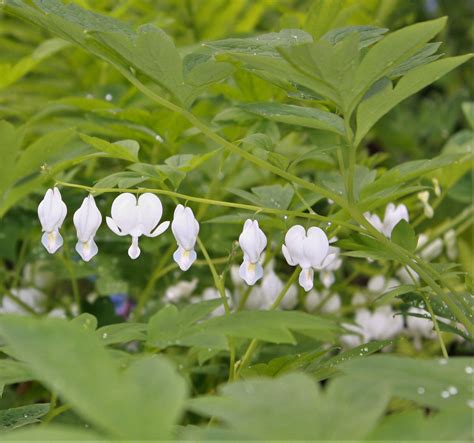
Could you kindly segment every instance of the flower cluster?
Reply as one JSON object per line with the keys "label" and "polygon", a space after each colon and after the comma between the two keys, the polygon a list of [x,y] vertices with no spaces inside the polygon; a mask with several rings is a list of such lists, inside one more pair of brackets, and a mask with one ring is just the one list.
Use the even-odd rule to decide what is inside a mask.
{"label": "flower cluster", "polygon": [[[169,220],[160,223],[163,213],[163,208],[160,199],[152,193],[143,193],[138,197],[130,193],[124,193],[116,197],[112,204],[110,217],[105,217],[108,228],[118,236],[131,236],[131,244],[128,250],[129,258],[136,259],[140,256],[139,237],[144,236],[154,238],[165,232],[170,224]],[[310,227],[307,233],[301,225],[295,225],[287,232],[282,250],[287,262],[292,266],[300,265],[302,269],[298,283],[308,292],[313,286],[314,269],[321,270],[321,278],[324,286],[329,287],[335,280],[333,272],[341,265],[338,248],[330,247],[328,239],[324,231],[317,227]],[[246,219],[242,232],[239,237],[239,244],[243,253],[243,261],[239,269],[239,276],[250,286],[255,285],[264,275],[261,259],[267,244],[267,238],[256,220]],[[199,225],[191,208],[179,204],[175,209],[171,229],[178,246],[172,257],[182,271],[187,271],[198,257],[195,248],[198,237]],[[42,242],[48,252],[52,254],[58,251],[64,243],[59,231],[68,212],[58,188],[48,190],[37,211],[43,231]],[[84,261],[90,261],[98,252],[98,247],[94,239],[98,230],[102,223],[102,216],[92,195],[88,195],[83,201],[81,205],[74,214],[73,219],[77,234],[76,250]],[[264,286],[268,285],[275,286],[275,273],[270,272]]]}

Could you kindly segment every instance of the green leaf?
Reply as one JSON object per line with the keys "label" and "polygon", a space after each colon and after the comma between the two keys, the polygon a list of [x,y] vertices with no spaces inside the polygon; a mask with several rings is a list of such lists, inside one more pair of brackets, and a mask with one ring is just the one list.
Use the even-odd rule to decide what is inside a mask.
{"label": "green leaf", "polygon": [[335,114],[317,109],[311,108],[307,108],[294,105],[288,105],[276,103],[252,103],[254,104],[241,105],[242,109],[248,112],[276,121],[289,124],[317,129],[321,129],[334,132],[340,135],[344,135],[344,120]]}
{"label": "green leaf", "polygon": [[402,219],[394,228],[391,234],[391,239],[392,241],[410,252],[415,252],[417,245],[417,238],[414,230],[407,221]]}
{"label": "green leaf", "polygon": [[335,29],[329,31],[320,38],[323,40],[325,40],[334,45],[345,38],[350,34],[357,33],[359,37],[359,49],[362,49],[366,47],[371,45],[382,38],[384,33],[385,34],[389,29],[373,26],[349,26]]}
{"label": "green leaf", "polygon": [[7,188],[11,184],[14,179],[14,168],[17,156],[19,152],[21,140],[21,136],[14,126],[5,121],[0,121],[0,151],[2,154],[3,159],[0,163],[0,202],[2,199],[2,195]]}
{"label": "green leaf", "polygon": [[63,442],[74,441],[99,441],[110,442],[110,440],[104,438],[98,434],[92,431],[77,427],[52,424],[48,424],[48,427],[40,427],[36,426],[2,435],[2,442],[8,442],[12,441],[21,442],[29,442],[33,441],[44,442],[52,442],[59,441]]}
{"label": "green leaf", "polygon": [[451,410],[445,410],[436,414],[427,414],[423,411],[418,410],[414,411],[404,411],[400,413],[391,414],[384,418],[368,437],[369,441],[443,441],[469,441],[472,437],[472,414],[464,408],[458,408]]}
{"label": "green leaf", "polygon": [[123,439],[166,439],[170,437],[173,425],[179,418],[186,390],[184,383],[164,357],[148,357],[134,360],[125,371],[121,371],[119,364],[104,348],[98,337],[75,323],[54,319],[38,319],[4,316],[0,320],[0,336],[14,349],[16,354],[27,364],[36,378],[48,387],[59,394],[62,399],[70,404],[78,414],[113,437]]}
{"label": "green leaf", "polygon": [[98,150],[107,153],[110,157],[122,159],[132,162],[139,162],[138,158],[139,144],[134,140],[123,140],[112,143],[102,139],[96,137],[92,137],[85,134],[80,134],[81,139],[88,144]]}
{"label": "green leaf", "polygon": [[137,323],[130,323],[121,323],[104,326],[100,328],[96,331],[97,336],[99,337],[104,345],[108,345],[122,343],[126,343],[137,340],[142,341],[146,339],[147,324]]}
{"label": "green leaf", "polygon": [[369,49],[360,63],[355,77],[354,88],[351,98],[353,108],[371,86],[381,78],[388,75],[393,68],[408,59],[415,54],[430,40],[443,29],[446,23],[446,17],[438,19],[419,23],[401,29],[391,33],[386,36]]}
{"label": "green leaf", "polygon": [[462,102],[462,107],[463,113],[470,127],[470,128],[474,130],[474,102],[464,102],[463,104]]}
{"label": "green leaf", "polygon": [[286,184],[285,186],[278,185],[274,185],[254,187],[251,189],[253,194],[255,194],[257,197],[258,204],[267,207],[280,209],[285,210],[289,207],[294,195],[294,191],[290,184]]}
{"label": "green leaf", "polygon": [[219,388],[219,397],[204,397],[195,399],[190,402],[191,410],[198,413],[216,417],[223,423],[222,428],[242,433],[245,440],[267,441],[332,440],[344,440],[349,437],[358,441],[369,433],[379,417],[383,414],[388,398],[388,392],[375,383],[363,386],[353,383],[348,379],[342,379],[332,382],[324,393],[310,377],[296,373],[287,375],[274,379],[255,379],[228,384]]}
{"label": "green leaf", "polygon": [[359,106],[357,112],[357,130],[355,139],[355,143],[358,144],[376,122],[384,115],[400,102],[437,80],[441,77],[473,57],[469,54],[463,56],[453,57],[442,59],[410,70],[407,74],[402,77],[394,88],[389,80],[385,80],[380,86],[380,89],[367,97]]}
{"label": "green leaf", "polygon": [[343,364],[339,367],[353,379],[355,384],[366,385],[382,379],[397,397],[415,402],[420,405],[441,410],[450,410],[454,408],[461,408],[465,411],[469,410],[468,404],[472,395],[470,389],[473,382],[473,375],[468,370],[472,365],[472,358],[453,357],[448,360],[441,359],[433,360],[424,360],[388,355],[379,355],[364,359],[353,360]]}
{"label": "green leaf", "polygon": [[191,305],[180,311],[173,305],[166,306],[153,316],[149,323],[148,340],[151,344],[160,348],[171,346],[195,346],[227,350],[227,336],[253,339],[253,338],[274,343],[295,343],[296,341],[291,331],[297,332],[319,340],[332,340],[339,328],[331,321],[301,312],[291,311],[243,311],[224,316],[215,317],[196,323],[222,304],[219,299],[207,302]]}
{"label": "green leaf", "polygon": [[0,398],[1,396],[5,385],[23,382],[33,379],[33,376],[27,366],[23,363],[18,361],[7,359],[0,359]]}
{"label": "green leaf", "polygon": [[70,128],[50,132],[39,138],[24,150],[19,157],[15,169],[14,176],[19,178],[30,174],[34,172],[39,172],[41,165],[53,162],[57,159],[63,159],[66,145],[71,141],[75,134],[75,130]]}
{"label": "green leaf", "polygon": [[41,417],[42,417],[48,413],[50,405],[47,403],[45,404],[36,404],[14,408],[4,410],[0,410],[0,432],[10,431],[21,427],[39,422]]}

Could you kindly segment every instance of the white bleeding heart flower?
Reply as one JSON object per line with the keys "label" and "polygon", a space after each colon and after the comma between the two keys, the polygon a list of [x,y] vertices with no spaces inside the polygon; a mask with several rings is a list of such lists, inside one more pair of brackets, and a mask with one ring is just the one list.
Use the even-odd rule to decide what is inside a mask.
{"label": "white bleeding heart flower", "polygon": [[267,244],[267,239],[256,220],[247,219],[244,224],[243,230],[239,237],[239,243],[244,255],[244,259],[239,270],[240,277],[249,285],[254,285],[259,279],[263,277],[263,268],[259,261],[262,254]]}
{"label": "white bleeding heart flower", "polygon": [[125,236],[130,235],[132,238],[132,243],[128,251],[129,256],[133,259],[137,259],[141,252],[138,246],[138,238],[143,235],[149,237],[156,237],[164,232],[168,227],[170,222],[166,221],[158,225],[162,216],[162,205],[160,199],[155,195],[151,193],[144,193],[137,199],[132,193],[123,193],[114,200],[111,210],[111,217],[106,218],[107,225],[116,234],[120,236]]}
{"label": "white bleeding heart flower", "polygon": [[94,240],[96,233],[102,222],[102,216],[96,204],[93,196],[90,195],[84,199],[82,204],[73,217],[74,224],[76,228],[78,241],[76,245],[76,250],[83,260],[87,262],[91,260],[98,252],[98,248]]}
{"label": "white bleeding heart flower", "polygon": [[408,211],[405,205],[401,204],[396,206],[392,203],[389,203],[386,208],[384,216],[383,223],[378,215],[367,212],[364,215],[366,219],[370,222],[375,229],[384,234],[387,238],[391,238],[391,234],[395,226],[403,219],[408,222],[409,220],[409,216]]}
{"label": "white bleeding heart flower", "polygon": [[43,245],[50,254],[55,253],[63,244],[63,239],[59,232],[67,213],[67,207],[63,201],[59,190],[55,187],[54,189],[48,189],[43,199],[38,207],[38,214],[42,227],[43,234],[41,241]]}
{"label": "white bleeding heart flower", "polygon": [[171,224],[171,228],[178,245],[178,249],[174,252],[173,257],[175,261],[179,266],[182,271],[188,270],[197,257],[194,247],[196,242],[199,231],[199,224],[195,217],[191,208],[187,207],[186,208],[180,204],[175,208],[173,220]]}
{"label": "white bleeding heart flower", "polygon": [[307,292],[311,290],[313,286],[313,281],[314,273],[313,268],[319,269],[328,254],[329,248],[329,241],[324,231],[316,227],[312,227],[308,229],[307,233],[303,226],[299,225],[295,225],[289,229],[285,237],[285,243],[282,247],[283,255],[290,266],[300,266],[302,269],[299,278],[299,283]]}

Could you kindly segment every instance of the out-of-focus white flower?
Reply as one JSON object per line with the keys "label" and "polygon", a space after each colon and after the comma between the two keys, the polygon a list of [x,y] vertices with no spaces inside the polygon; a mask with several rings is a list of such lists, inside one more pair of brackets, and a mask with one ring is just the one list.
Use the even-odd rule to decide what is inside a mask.
{"label": "out-of-focus white flower", "polygon": [[434,190],[435,195],[438,197],[441,195],[441,190],[438,179],[436,178],[434,178],[432,179]]}
{"label": "out-of-focus white flower", "polygon": [[[208,287],[202,292],[201,299],[205,301],[209,300],[220,299],[221,297],[219,292],[216,288],[212,287]],[[212,310],[211,316],[220,316],[225,315],[225,309],[223,304],[219,306],[213,311]],[[233,305],[231,297],[229,292],[226,288],[225,292],[228,304],[231,309]],[[194,300],[197,301],[199,300]]]}
{"label": "out-of-focus white flower", "polygon": [[299,278],[299,284],[304,288],[306,292],[310,291],[313,287],[313,281],[314,273],[313,268],[319,269],[327,255],[329,250],[329,244],[327,236],[320,228],[314,227],[309,228],[307,232],[302,225],[295,225],[288,230],[285,237],[285,243],[282,247],[283,255],[290,266],[295,266],[299,265],[302,269]]}
{"label": "out-of-focus white flower", "polygon": [[321,292],[319,292],[313,289],[307,295],[304,302],[305,309],[309,312],[312,312],[316,310],[319,312],[329,314],[338,312],[341,306],[341,301],[340,297],[337,293],[330,295],[330,291],[326,289]]}
{"label": "out-of-focus white flower", "polygon": [[263,267],[259,262],[261,255],[267,244],[267,239],[263,231],[259,228],[258,221],[249,219],[247,219],[244,224],[243,230],[239,237],[239,243],[244,255],[243,262],[240,267],[240,277],[249,285],[254,285],[259,279],[263,277]]}
{"label": "out-of-focus white flower", "polygon": [[409,216],[408,211],[405,205],[401,204],[396,206],[392,203],[389,203],[386,208],[384,216],[383,223],[378,215],[367,212],[364,215],[367,220],[380,232],[384,234],[388,238],[390,238],[394,227],[403,219],[409,222]]}
{"label": "out-of-focus white flower", "polygon": [[182,300],[190,297],[196,288],[199,280],[195,278],[190,281],[181,281],[174,285],[167,288],[165,292],[165,299],[172,303],[177,303]]}
{"label": "out-of-focus white flower", "polygon": [[75,213],[73,217],[74,224],[76,228],[78,241],[75,248],[78,253],[84,261],[88,262],[97,254],[98,248],[94,240],[96,233],[102,222],[102,216],[96,204],[93,196],[90,195],[84,199],[82,205]]}
{"label": "out-of-focus white flower", "polygon": [[353,347],[374,340],[385,340],[390,339],[398,335],[403,330],[403,319],[399,316],[395,316],[391,306],[381,306],[372,312],[367,309],[357,309],[355,316],[356,327],[352,325],[347,329],[361,335],[361,337],[352,334],[342,336],[341,340],[346,346]]}
{"label": "out-of-focus white flower", "polygon": [[55,187],[54,189],[48,189],[43,199],[38,207],[38,215],[42,228],[43,233],[41,241],[43,245],[50,254],[55,253],[63,244],[63,239],[59,232],[67,214],[67,207],[63,201],[59,190]]}
{"label": "out-of-focus white flower", "polygon": [[106,218],[107,225],[116,234],[120,236],[130,235],[132,238],[132,244],[127,252],[132,259],[137,259],[141,252],[138,243],[138,238],[143,235],[150,237],[156,237],[164,232],[168,227],[170,222],[166,221],[158,225],[162,216],[162,205],[160,199],[155,195],[151,193],[144,193],[137,199],[132,193],[123,193],[114,200],[111,211],[111,217]]}
{"label": "out-of-focus white flower", "polygon": [[178,249],[174,252],[173,257],[175,261],[179,266],[182,271],[188,270],[197,257],[194,247],[196,242],[199,231],[199,224],[195,217],[191,208],[179,204],[175,210],[171,228],[178,245]]}
{"label": "out-of-focus white flower", "polygon": [[444,242],[446,246],[446,254],[449,259],[453,261],[458,257],[459,253],[457,246],[456,239],[456,233],[454,229],[449,229],[444,235]]}
{"label": "out-of-focus white flower", "polygon": [[438,238],[432,241],[428,245],[428,236],[425,234],[420,234],[418,240],[417,247],[420,251],[420,256],[424,259],[430,261],[438,257],[442,253],[443,247],[443,241]]}
{"label": "out-of-focus white flower", "polygon": [[409,315],[406,318],[406,323],[408,335],[412,336],[414,339],[414,344],[417,349],[421,349],[421,344],[422,338],[433,339],[437,336],[433,328],[433,322],[430,316],[427,315],[425,311],[419,308],[414,307],[410,307],[408,311],[409,314],[415,314],[424,316],[422,317],[416,317]]}
{"label": "out-of-focus white flower", "polygon": [[325,288],[329,288],[335,281],[335,271],[339,269],[342,265],[342,260],[340,256],[340,248],[331,246],[329,245],[328,254],[324,260],[319,268],[320,272],[320,280]]}
{"label": "out-of-focus white flower", "polygon": [[424,211],[424,215],[428,218],[432,218],[434,215],[434,210],[430,204],[429,203],[429,198],[430,196],[429,191],[422,191],[417,194],[418,199],[421,201]]}
{"label": "out-of-focus white flower", "polygon": [[[11,290],[12,294],[22,302],[37,313],[41,313],[46,300],[45,294],[35,288],[16,288]],[[7,313],[23,315],[31,315],[28,311],[15,300],[7,295],[4,295],[1,302],[0,309],[0,313],[7,314]]]}
{"label": "out-of-focus white flower", "polygon": [[23,271],[23,278],[26,283],[43,290],[52,287],[55,281],[55,274],[52,269],[48,268],[48,261],[44,260],[40,260],[32,262],[26,264]]}
{"label": "out-of-focus white flower", "polygon": [[367,288],[369,292],[372,296],[376,296],[381,295],[399,286],[400,286],[400,282],[396,279],[392,278],[387,279],[382,275],[375,275],[369,279],[367,284]]}
{"label": "out-of-focus white flower", "polygon": [[[266,271],[261,284],[261,296],[262,298],[261,309],[269,309],[273,304],[285,286],[283,282],[274,271],[272,267]],[[298,301],[297,297],[298,293],[297,287],[292,284],[281,301],[279,307],[283,309],[292,310],[297,305]]]}

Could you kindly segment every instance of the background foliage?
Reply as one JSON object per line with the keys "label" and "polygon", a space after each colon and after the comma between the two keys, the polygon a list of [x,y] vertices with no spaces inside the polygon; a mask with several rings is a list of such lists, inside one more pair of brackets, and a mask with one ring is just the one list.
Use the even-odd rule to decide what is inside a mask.
{"label": "background foliage", "polygon": [[[472,237],[472,158],[474,119],[472,61],[473,2],[377,0],[255,1],[246,0],[78,1],[70,2],[5,0],[0,11],[0,304],[0,432],[4,439],[26,439],[343,440],[470,440],[472,429]],[[286,230],[295,223],[321,226],[341,249],[343,263],[328,293],[316,277],[320,304],[307,310],[307,295],[300,289],[293,309],[250,310],[241,299],[258,297],[232,279],[232,266],[242,261],[236,240],[247,217],[256,218],[270,240],[266,258],[284,283],[294,277],[279,253]],[[73,250],[76,235],[69,216],[91,190],[103,214],[107,214],[118,190],[144,187],[160,192],[166,219],[170,219],[177,201],[189,203],[201,224],[198,261],[184,276],[170,258],[176,246],[171,234],[141,241],[142,257],[132,262],[126,254],[127,242],[102,226],[97,237],[100,253],[89,265],[80,261]],[[65,248],[52,257],[41,248],[36,209],[46,189],[58,183],[70,213],[63,229]],[[358,311],[354,301],[359,293],[369,294],[364,308],[390,307],[406,326],[396,337],[381,333],[349,346],[346,337]],[[410,213],[410,222],[398,225],[390,241],[360,229],[362,213],[369,210],[381,214],[390,201],[404,202]],[[430,264],[416,240],[424,233],[432,244],[454,228],[458,254],[452,258],[445,243],[435,262]],[[408,264],[422,277],[372,294],[367,284],[374,276],[395,277]],[[409,318],[437,316],[438,336],[413,337]],[[216,290],[206,299],[206,290],[215,287],[232,295],[232,314],[214,315],[223,306]],[[192,288],[174,305],[169,289],[186,280]],[[435,216],[428,217],[417,194],[427,189]],[[335,293],[342,302],[335,310],[323,308]],[[34,302],[20,291],[42,291]],[[67,320],[50,318],[59,312]]]}

